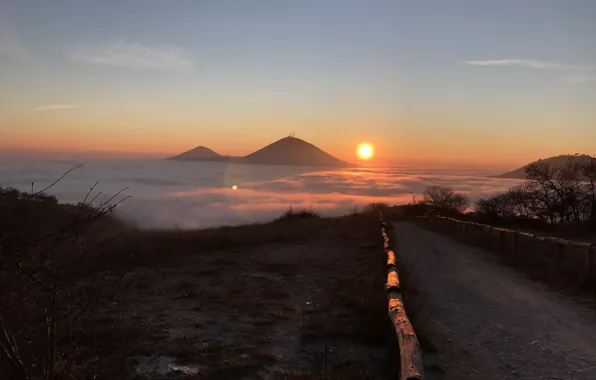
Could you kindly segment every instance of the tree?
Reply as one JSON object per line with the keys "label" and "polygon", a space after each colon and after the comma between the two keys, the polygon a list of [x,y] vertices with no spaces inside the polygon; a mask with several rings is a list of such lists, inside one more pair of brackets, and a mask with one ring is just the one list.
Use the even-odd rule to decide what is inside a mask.
{"label": "tree", "polygon": [[552,165],[543,161],[537,161],[528,165],[526,172],[528,180],[525,185],[529,204],[534,211],[535,216],[541,219],[547,219],[553,224],[557,222],[556,210],[560,208],[558,204],[560,199],[555,182],[556,168]]}
{"label": "tree", "polygon": [[556,166],[543,161],[537,161],[528,165],[526,171],[528,179],[524,184],[515,187],[504,193],[480,200],[475,205],[475,212],[489,219],[506,219],[510,218],[531,219],[547,223],[551,225],[568,225],[573,226],[580,225],[586,222],[596,223],[596,160],[592,160],[587,164],[582,164],[570,158],[562,165]]}
{"label": "tree", "polygon": [[586,192],[585,196],[588,207],[588,218],[591,224],[596,225],[596,159],[593,159],[587,164],[583,167],[583,174],[587,182],[586,188]]}
{"label": "tree", "polygon": [[433,208],[433,210],[437,212],[458,213],[463,213],[470,207],[470,199],[464,193],[456,193],[451,187],[431,186],[424,191],[423,203]]}
{"label": "tree", "polygon": [[585,200],[583,195],[584,191],[582,184],[582,174],[583,168],[581,164],[571,159],[569,159],[564,166],[559,168],[556,179],[557,184],[560,190],[561,198],[561,216],[566,224],[580,224],[583,218],[582,211],[582,202]]}
{"label": "tree", "polygon": [[537,215],[539,218],[548,220],[552,224],[576,224],[581,222],[583,218],[582,211],[582,202],[586,199],[583,195],[584,190],[582,184],[582,165],[570,158],[563,166],[555,166],[542,161],[538,161],[530,164],[526,170],[528,178],[527,186],[529,191],[529,195],[535,201],[536,205],[542,206]]}

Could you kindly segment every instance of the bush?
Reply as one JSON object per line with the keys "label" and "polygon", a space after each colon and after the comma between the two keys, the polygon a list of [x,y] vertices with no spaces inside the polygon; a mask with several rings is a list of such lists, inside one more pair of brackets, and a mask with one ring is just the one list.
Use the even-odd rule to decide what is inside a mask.
{"label": "bush", "polygon": [[389,205],[385,203],[379,202],[375,202],[367,205],[363,207],[362,212],[365,213],[369,213],[373,212],[378,214],[381,211],[386,211],[389,207]]}
{"label": "bush", "polygon": [[104,250],[103,237],[121,229],[122,224],[108,214],[120,203],[109,201],[96,206],[85,203],[78,206],[67,204],[59,204],[55,197],[41,193],[28,194],[13,188],[0,188],[0,377],[14,379],[67,379],[66,371],[72,375],[77,370],[73,366],[76,360],[82,358],[78,338],[84,334],[79,325],[93,315],[93,308],[101,303],[105,298],[102,292],[110,288],[104,286],[107,281],[77,283],[84,272],[92,268]]}
{"label": "bush", "polygon": [[424,197],[421,203],[432,208],[433,212],[445,214],[462,214],[470,207],[470,200],[464,193],[456,193],[451,187],[431,186],[424,191]]}
{"label": "bush", "polygon": [[283,213],[276,221],[285,221],[297,219],[314,218],[320,219],[320,215],[311,207],[307,209],[303,208],[304,209],[294,209],[293,206],[289,206],[288,210]]}
{"label": "bush", "polygon": [[17,189],[10,187],[4,188],[0,187],[0,200],[5,202],[10,201],[33,201],[44,202],[48,203],[57,204],[58,202],[57,197],[43,193],[35,193],[31,194],[24,192],[22,192]]}

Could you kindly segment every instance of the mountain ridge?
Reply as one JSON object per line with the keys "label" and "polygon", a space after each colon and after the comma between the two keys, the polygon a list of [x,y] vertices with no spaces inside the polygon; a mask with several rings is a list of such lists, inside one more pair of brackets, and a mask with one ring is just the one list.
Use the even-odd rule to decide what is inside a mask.
{"label": "mountain ridge", "polygon": [[221,155],[214,151],[204,146],[198,146],[194,148],[172,157],[167,158],[171,160],[194,161],[226,161],[230,160],[230,157]]}
{"label": "mountain ridge", "polygon": [[301,139],[292,136],[288,136],[278,140],[254,152],[242,157],[230,157],[221,155],[210,149],[203,146],[199,146],[175,156],[168,158],[172,160],[193,161],[224,161],[232,163],[254,165],[274,165],[297,166],[334,167],[343,167],[350,166],[350,164],[333,156],[314,145]]}
{"label": "mountain ridge", "polygon": [[[550,164],[556,167],[560,167],[564,165],[570,159],[583,165],[592,162],[596,161],[596,158],[585,154],[575,154],[573,155],[561,155],[549,157],[544,159],[540,159],[533,162],[545,162]],[[497,175],[492,176],[492,178],[515,179],[527,179],[526,170],[530,163],[512,171]]]}

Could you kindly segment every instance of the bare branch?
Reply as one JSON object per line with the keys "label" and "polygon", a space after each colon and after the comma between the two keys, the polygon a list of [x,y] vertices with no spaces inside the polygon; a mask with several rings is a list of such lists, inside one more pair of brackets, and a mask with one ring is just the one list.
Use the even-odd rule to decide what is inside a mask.
{"label": "bare branch", "polygon": [[46,284],[34,273],[30,272],[23,267],[22,263],[18,262],[15,258],[14,263],[18,266],[19,270],[25,274],[41,286],[47,291],[50,292],[52,291],[51,287]]}
{"label": "bare branch", "polygon": [[71,169],[66,172],[54,182],[41,190],[31,194],[25,199],[32,199],[36,196],[48,190],[57,184],[65,177],[70,173],[84,166],[85,165],[80,165]]}
{"label": "bare branch", "polygon": [[102,192],[98,192],[94,197],[93,200],[92,198],[88,205],[92,205],[95,200],[102,194]]}
{"label": "bare branch", "polygon": [[0,312],[0,327],[4,335],[6,342],[4,342],[0,338],[0,346],[11,364],[17,371],[22,373],[24,379],[29,379],[28,373],[26,368],[22,360],[18,351],[18,346],[14,338],[7,328],[2,317],[2,315]]}
{"label": "bare branch", "polygon": [[87,199],[99,182],[97,181],[90,189],[86,195],[83,201],[83,204],[86,204]]}
{"label": "bare branch", "polygon": [[[129,189],[129,187],[126,187],[116,193],[106,201],[101,203],[99,207],[101,208],[102,207],[110,203],[123,192]],[[121,201],[117,203],[119,204],[123,202]],[[124,199],[127,199],[131,196],[129,196]]]}

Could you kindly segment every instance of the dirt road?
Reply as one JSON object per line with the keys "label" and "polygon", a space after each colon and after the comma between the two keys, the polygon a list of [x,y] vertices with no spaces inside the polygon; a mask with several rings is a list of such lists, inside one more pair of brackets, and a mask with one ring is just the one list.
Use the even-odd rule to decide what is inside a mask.
{"label": "dirt road", "polygon": [[419,298],[427,301],[424,307],[429,317],[422,327],[422,331],[437,351],[437,365],[445,372],[444,379],[520,379],[527,380],[550,379],[596,379],[596,314],[594,310],[527,278],[513,269],[500,264],[496,256],[482,250],[460,244],[440,234],[423,230],[411,223],[395,223],[396,248],[403,262],[409,264],[415,281],[419,283]]}

